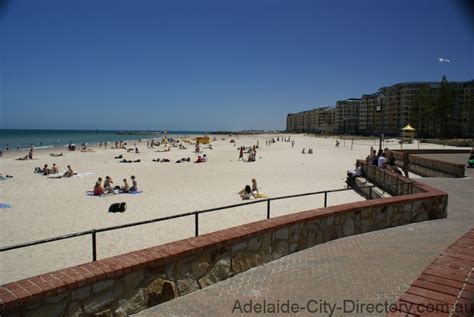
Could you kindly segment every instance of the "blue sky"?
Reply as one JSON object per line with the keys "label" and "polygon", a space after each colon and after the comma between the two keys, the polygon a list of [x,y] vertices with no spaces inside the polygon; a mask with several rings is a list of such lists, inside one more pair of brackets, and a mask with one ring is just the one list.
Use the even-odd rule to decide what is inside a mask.
{"label": "blue sky", "polygon": [[[151,129],[186,130],[285,129],[286,113],[333,105],[337,100],[374,92],[381,86],[407,81],[439,81],[444,73],[451,80],[461,81],[474,79],[474,25],[457,1],[447,0],[354,0],[232,1],[88,0],[12,0],[1,8],[0,17],[0,128],[81,129]],[[448,64],[438,63],[438,56],[453,60]]]}

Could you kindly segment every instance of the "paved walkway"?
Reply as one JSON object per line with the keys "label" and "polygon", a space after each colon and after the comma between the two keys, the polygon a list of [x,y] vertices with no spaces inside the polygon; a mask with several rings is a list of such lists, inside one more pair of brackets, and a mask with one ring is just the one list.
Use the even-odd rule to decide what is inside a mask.
{"label": "paved walkway", "polygon": [[[285,309],[287,301],[299,305],[298,313],[280,313],[279,316],[330,316],[330,305],[336,307],[333,316],[349,315],[356,316],[385,316],[383,312],[369,314],[367,309],[362,308],[362,303],[393,303],[410,285],[440,252],[474,226],[474,191],[474,179],[423,178],[419,180],[449,193],[448,218],[387,229],[335,240],[296,253],[253,269],[229,279],[193,293],[144,311],[136,315],[141,317],[156,316],[266,316],[274,314],[253,311],[247,315],[245,310],[249,305],[245,306],[251,299],[254,303],[267,304],[267,311],[273,307],[269,304],[280,304],[280,309]],[[353,308],[357,302],[360,313],[354,313]],[[310,313],[308,309],[312,311],[318,308],[318,313]],[[321,314],[322,309],[326,309],[326,313]]]}

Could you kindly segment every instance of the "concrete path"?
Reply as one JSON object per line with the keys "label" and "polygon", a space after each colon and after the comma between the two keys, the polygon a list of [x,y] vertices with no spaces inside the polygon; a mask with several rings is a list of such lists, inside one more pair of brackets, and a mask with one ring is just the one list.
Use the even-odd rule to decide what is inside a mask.
{"label": "concrete path", "polygon": [[[144,311],[136,315],[141,317],[160,316],[270,316],[269,310],[278,305],[280,311],[279,316],[384,316],[385,312],[381,311],[370,314],[370,306],[361,307],[365,304],[375,304],[392,303],[408,288],[411,283],[440,252],[474,226],[474,179],[423,178],[419,180],[449,193],[448,218],[403,226],[335,240],[285,257],[253,269],[229,279],[193,293]],[[286,313],[287,303],[295,304],[293,312]],[[256,311],[259,307],[254,304],[266,305],[267,311]],[[252,313],[247,313],[251,301],[254,306]],[[381,304],[377,309],[384,309]]]}

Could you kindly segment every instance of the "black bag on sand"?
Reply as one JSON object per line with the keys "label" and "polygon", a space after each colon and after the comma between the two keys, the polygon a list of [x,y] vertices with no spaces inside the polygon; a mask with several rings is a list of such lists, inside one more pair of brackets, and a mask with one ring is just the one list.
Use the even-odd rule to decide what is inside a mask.
{"label": "black bag on sand", "polygon": [[111,212],[115,213],[118,212],[125,212],[125,211],[127,207],[125,202],[121,202],[123,203],[115,203],[111,205],[110,206],[108,211]]}

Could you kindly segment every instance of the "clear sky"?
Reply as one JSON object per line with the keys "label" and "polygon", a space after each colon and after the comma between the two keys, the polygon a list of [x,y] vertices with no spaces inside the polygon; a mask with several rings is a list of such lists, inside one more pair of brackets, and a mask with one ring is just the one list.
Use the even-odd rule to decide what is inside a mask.
{"label": "clear sky", "polygon": [[[12,0],[0,0],[0,128],[85,129],[239,130],[246,129],[284,129],[287,113],[334,105],[337,100],[374,92],[380,87],[406,81],[439,81],[444,73],[449,80],[462,81],[474,79],[474,24],[467,8],[452,0],[315,0],[189,1],[131,0]],[[450,59],[452,63],[438,63],[438,57]]]}

